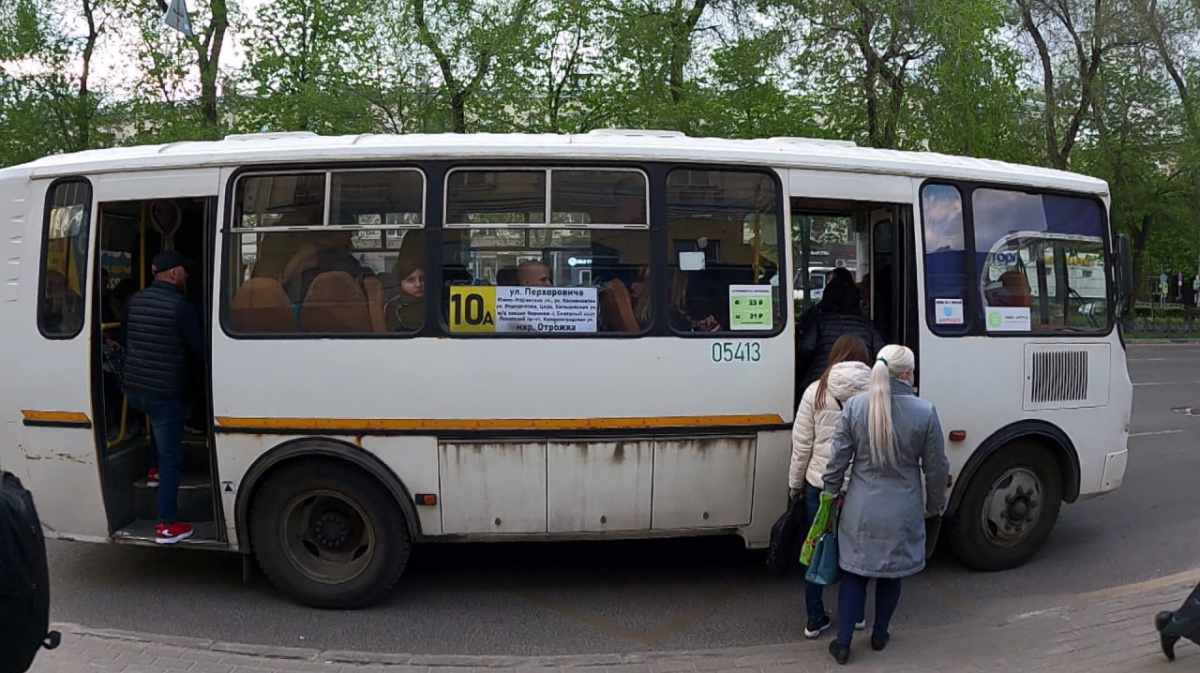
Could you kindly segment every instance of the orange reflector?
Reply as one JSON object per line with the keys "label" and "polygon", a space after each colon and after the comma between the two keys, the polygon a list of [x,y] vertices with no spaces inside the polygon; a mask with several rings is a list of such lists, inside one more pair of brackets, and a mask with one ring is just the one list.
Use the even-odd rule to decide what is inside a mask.
{"label": "orange reflector", "polygon": [[434,494],[417,494],[415,497],[416,504],[419,506],[437,506],[437,496]]}
{"label": "orange reflector", "polygon": [[949,438],[951,441],[958,442],[964,441],[966,438],[966,432],[962,430],[954,430],[949,433]]}

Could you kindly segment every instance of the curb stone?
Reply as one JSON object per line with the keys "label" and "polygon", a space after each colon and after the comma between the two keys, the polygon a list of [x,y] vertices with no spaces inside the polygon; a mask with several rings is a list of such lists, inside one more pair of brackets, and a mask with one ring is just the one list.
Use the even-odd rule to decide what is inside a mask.
{"label": "curb stone", "polygon": [[[807,671],[807,659],[824,653],[825,642],[801,640],[789,643],[687,651],[653,651],[603,654],[526,656],[397,654],[256,645],[93,628],[69,623],[55,623],[54,628],[81,641],[107,641],[135,648],[161,646],[260,659],[260,668],[269,669],[274,661],[283,668],[344,665],[343,672],[352,673],[359,666],[404,666],[432,673],[439,671],[496,670],[547,671],[617,669],[692,671],[734,670],[749,672],[772,670]],[[1091,655],[1090,650],[1117,639],[1128,641],[1128,652],[1158,649],[1151,618],[1157,609],[1172,609],[1191,589],[1191,583],[1178,583],[1117,598],[1077,597],[1075,601],[1016,614],[980,616],[949,626],[915,629],[901,633],[899,647],[919,647],[926,662],[920,670],[933,670],[929,664],[953,665],[952,671],[985,670],[954,658],[956,650],[981,655],[999,639],[1009,638],[1030,644],[1026,651],[1004,651],[987,663],[988,667],[1036,653],[1047,659]]]}

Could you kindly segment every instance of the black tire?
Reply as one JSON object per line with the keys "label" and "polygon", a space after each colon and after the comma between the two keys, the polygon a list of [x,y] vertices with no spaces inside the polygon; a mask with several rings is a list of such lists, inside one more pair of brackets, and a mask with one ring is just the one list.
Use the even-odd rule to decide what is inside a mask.
{"label": "black tire", "polygon": [[[1062,504],[1063,484],[1062,470],[1055,456],[1043,446],[1032,442],[1014,442],[987,459],[971,479],[958,509],[949,522],[948,530],[951,547],[956,557],[966,565],[982,571],[1006,570],[1023,565],[1036,555],[1054,528]],[[1007,526],[997,525],[1000,520]]]}
{"label": "black tire", "polygon": [[401,576],[410,556],[412,544],[407,524],[394,498],[375,478],[347,464],[326,460],[308,460],[283,466],[260,487],[251,506],[249,530],[252,550],[265,574],[275,586],[296,602],[310,607],[332,609],[356,609],[371,606],[384,598]]}

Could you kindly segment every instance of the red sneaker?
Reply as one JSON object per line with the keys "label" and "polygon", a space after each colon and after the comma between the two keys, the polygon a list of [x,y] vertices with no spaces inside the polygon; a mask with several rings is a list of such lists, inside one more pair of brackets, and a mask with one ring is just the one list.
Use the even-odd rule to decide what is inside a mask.
{"label": "red sneaker", "polygon": [[156,541],[159,544],[173,544],[189,538],[193,535],[193,529],[190,525],[176,523],[166,524],[160,523],[157,526]]}
{"label": "red sneaker", "polygon": [[160,473],[158,469],[150,469],[148,473],[147,480],[147,486],[151,488],[158,488],[160,481]]}

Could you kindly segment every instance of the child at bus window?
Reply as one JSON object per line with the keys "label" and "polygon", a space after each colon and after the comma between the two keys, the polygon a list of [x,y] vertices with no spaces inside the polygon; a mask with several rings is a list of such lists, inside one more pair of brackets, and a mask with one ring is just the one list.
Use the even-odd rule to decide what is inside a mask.
{"label": "child at bus window", "polygon": [[390,275],[394,286],[384,288],[391,296],[383,308],[388,331],[395,332],[420,330],[424,322],[425,274],[418,258],[409,257],[398,260]]}

